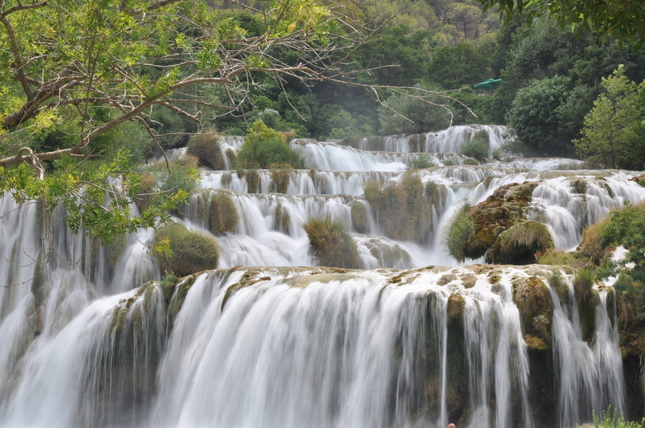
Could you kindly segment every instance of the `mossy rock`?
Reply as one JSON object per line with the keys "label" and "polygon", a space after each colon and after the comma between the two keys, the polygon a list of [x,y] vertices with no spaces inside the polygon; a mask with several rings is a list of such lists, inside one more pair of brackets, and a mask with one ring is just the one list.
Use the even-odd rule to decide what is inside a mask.
{"label": "mossy rock", "polygon": [[329,219],[323,220],[319,220],[311,219],[303,226],[309,238],[311,250],[322,266],[327,266],[354,269],[360,268],[361,261],[356,244],[350,235],[344,230],[342,225]]}
{"label": "mossy rock", "polygon": [[631,178],[630,181],[633,181],[640,185],[640,186],[645,187],[645,174],[642,174],[642,175]]}
{"label": "mossy rock", "polygon": [[373,238],[366,242],[366,246],[369,248],[370,252],[380,263],[380,267],[391,268],[399,268],[406,269],[411,267],[412,263],[412,259],[408,252],[403,249],[398,245],[393,246],[389,243],[378,238]]}
{"label": "mossy rock", "polygon": [[586,194],[587,188],[587,183],[586,179],[582,178],[575,178],[569,181],[569,182],[574,193],[583,195]]}
{"label": "mossy rock", "polygon": [[461,325],[463,324],[464,313],[465,305],[465,300],[463,296],[458,294],[453,294],[449,296],[447,304],[447,317],[448,325],[455,322]]}
{"label": "mossy rock", "polygon": [[181,224],[171,222],[165,225],[158,230],[155,238],[154,245],[157,246],[166,240],[173,255],[167,255],[163,253],[159,252],[155,255],[162,272],[173,273],[178,276],[186,276],[199,271],[214,269],[217,267],[220,249],[217,240],[209,234],[203,232],[190,230]]}
{"label": "mossy rock", "polygon": [[513,183],[500,187],[486,200],[468,210],[468,214],[474,223],[474,232],[464,244],[464,255],[469,258],[474,259],[481,257],[495,242],[497,238],[502,232],[518,223],[523,221],[524,212],[531,201],[532,192],[539,183],[535,182]]}
{"label": "mossy rock", "polygon": [[352,225],[355,231],[359,233],[366,233],[367,229],[368,220],[367,211],[364,204],[358,201],[353,201],[350,206],[351,212]]}
{"label": "mossy rock", "polygon": [[215,170],[221,170],[226,169],[226,165],[219,141],[219,136],[213,133],[204,133],[193,136],[189,141],[187,145],[187,154],[197,157],[200,166],[206,167]]}
{"label": "mossy rock", "polygon": [[214,234],[219,235],[228,232],[233,232],[237,226],[239,219],[239,215],[234,203],[230,196],[227,194],[218,192],[211,197],[209,210],[210,228]]}
{"label": "mossy rock", "polygon": [[501,233],[486,254],[486,263],[509,264],[530,264],[536,262],[535,253],[545,253],[554,247],[553,241],[547,228],[544,224],[533,221],[524,221],[515,225]]}
{"label": "mossy rock", "polygon": [[[513,300],[519,310],[521,323],[524,334],[540,340],[545,344],[551,344],[551,327],[553,312],[553,304],[549,290],[546,284],[539,278],[533,276],[529,277],[513,278],[512,283],[512,290]],[[536,349],[539,349],[535,341]]]}

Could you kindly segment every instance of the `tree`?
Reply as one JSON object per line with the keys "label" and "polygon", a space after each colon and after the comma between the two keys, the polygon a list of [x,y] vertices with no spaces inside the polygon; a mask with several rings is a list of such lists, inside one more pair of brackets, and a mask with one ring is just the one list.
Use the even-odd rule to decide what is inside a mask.
{"label": "tree", "polygon": [[479,53],[475,47],[468,43],[462,43],[453,48],[449,47],[442,47],[433,54],[432,61],[428,68],[428,73],[429,79],[439,84],[445,88],[455,89],[460,87],[465,84],[471,85],[490,78],[491,72],[489,64],[489,60]]}
{"label": "tree", "polygon": [[[0,193],[9,192],[19,201],[43,200],[51,207],[61,203],[67,207],[69,223],[76,230],[84,228],[107,240],[120,233],[155,224],[155,218],[187,195],[169,189],[167,196],[139,219],[130,216],[128,206],[135,198],[139,180],[132,172],[128,150],[113,150],[114,138],[126,122],[134,121],[150,134],[150,144],[160,144],[159,139],[168,136],[158,131],[158,109],[165,109],[202,127],[203,109],[230,111],[247,100],[249,89],[259,82],[260,76],[273,75],[277,87],[284,88],[286,78],[307,84],[324,80],[349,84],[377,91],[382,89],[351,79],[362,70],[346,67],[352,54],[372,36],[374,31],[310,0],[273,0],[262,9],[243,6],[258,18],[262,30],[250,31],[235,17],[209,7],[205,2],[176,0],[64,0],[38,1],[5,0],[0,5],[0,45],[5,47],[0,54]],[[110,184],[108,178],[119,176],[124,180]],[[198,86],[209,90],[198,92],[193,89]]]}
{"label": "tree", "polygon": [[535,81],[530,85],[518,91],[507,117],[508,122],[515,132],[517,140],[529,150],[530,154],[544,156],[566,156],[573,154],[573,147],[571,143],[572,136],[564,132],[558,112],[561,107],[566,104],[571,94],[570,80],[562,76]]}
{"label": "tree", "polygon": [[568,27],[575,26],[580,32],[586,30],[600,34],[604,38],[613,38],[623,42],[627,40],[635,41],[639,48],[645,41],[645,28],[642,24],[645,20],[645,8],[641,0],[559,0],[555,1],[539,0],[478,0],[486,9],[497,8],[501,16],[509,20],[515,16],[524,16],[529,22],[537,18],[548,16],[556,20],[561,29]]}
{"label": "tree", "polygon": [[639,170],[645,168],[645,140],[643,136],[645,116],[645,109],[643,105],[643,96],[645,92],[645,84],[637,85],[625,76],[623,67],[619,67],[613,75],[603,80],[602,85],[606,93],[601,93],[595,102],[593,108],[586,117],[581,138],[575,141],[576,150],[579,155],[598,165],[615,168],[623,168]]}
{"label": "tree", "polygon": [[438,97],[428,99],[404,93],[395,93],[387,99],[386,104],[379,109],[379,117],[382,135],[389,135],[407,133],[416,133],[436,131],[448,128],[451,124],[452,120],[452,113],[449,109],[448,104],[442,103],[442,99]]}

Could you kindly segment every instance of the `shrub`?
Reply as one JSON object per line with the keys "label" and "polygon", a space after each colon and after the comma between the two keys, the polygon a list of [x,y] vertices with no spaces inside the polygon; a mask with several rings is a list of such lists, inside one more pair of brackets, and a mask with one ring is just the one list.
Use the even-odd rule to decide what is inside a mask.
{"label": "shrub", "polygon": [[229,186],[232,181],[232,174],[229,172],[227,172],[223,174],[221,178],[221,184],[224,186]]}
{"label": "shrub", "polygon": [[536,254],[537,263],[547,265],[562,265],[575,266],[578,264],[578,260],[575,258],[574,254],[567,252],[550,250],[543,253],[540,252]]}
{"label": "shrub", "polygon": [[453,161],[451,160],[443,160],[442,162],[444,166],[453,166],[455,165]]}
{"label": "shrub", "polygon": [[609,252],[601,243],[601,237],[603,233],[603,230],[610,221],[610,217],[605,217],[604,219],[592,225],[587,226],[584,230],[582,236],[582,240],[578,248],[578,253],[582,256],[588,257],[593,264],[598,265],[606,257]]}
{"label": "shrub", "polygon": [[481,164],[475,159],[471,158],[465,158],[463,162],[465,164],[463,165],[467,165],[476,166]]}
{"label": "shrub", "polygon": [[298,153],[289,147],[283,134],[273,129],[268,128],[261,120],[257,120],[248,131],[246,140],[239,151],[237,158],[237,162],[240,167],[247,168],[268,168],[273,164],[287,165],[293,168],[300,169],[304,168],[304,162]]}
{"label": "shrub", "polygon": [[479,130],[475,135],[472,141],[463,146],[461,150],[461,154],[480,160],[489,157],[490,147],[489,137],[487,132],[483,130]]}
{"label": "shrub", "polygon": [[601,234],[601,248],[606,249],[612,246],[622,245],[628,251],[625,257],[620,261],[609,264],[608,268],[604,269],[602,276],[614,276],[618,277],[615,287],[622,294],[632,300],[637,302],[639,320],[645,320],[645,272],[645,224],[645,205],[629,206],[611,212],[609,221],[603,228]]}
{"label": "shrub", "polygon": [[187,153],[197,158],[200,166],[202,166],[216,170],[222,170],[227,168],[222,153],[218,135],[211,133],[204,133],[193,136],[189,141],[187,147]]}
{"label": "shrub", "polygon": [[603,416],[602,420],[593,412],[592,412],[594,424],[594,427],[629,428],[640,428],[645,426],[645,418],[642,419],[641,422],[635,422],[625,421],[624,417],[621,412],[620,416],[617,409],[612,409],[610,405],[608,409],[603,412]]}
{"label": "shrub", "polygon": [[274,191],[278,193],[287,193],[288,186],[290,181],[290,171],[285,169],[279,168],[271,169],[271,177],[273,181],[274,185]]}
{"label": "shrub", "polygon": [[228,148],[225,153],[229,163],[229,167],[231,167],[237,164],[237,156],[235,152],[230,148]]}
{"label": "shrub", "polygon": [[155,255],[162,272],[166,274],[174,274],[180,276],[184,276],[204,270],[217,268],[219,254],[219,246],[215,238],[203,232],[193,231],[180,224],[170,222],[158,230],[155,238],[154,247],[158,248],[166,244],[170,251],[157,251]]}
{"label": "shrub", "polygon": [[329,219],[322,220],[310,219],[304,226],[310,242],[310,247],[314,255],[318,258],[319,262],[322,266],[326,266],[355,269],[359,268],[360,264],[360,258],[356,244],[350,235],[344,230],[342,225]]}
{"label": "shrub", "polygon": [[210,199],[209,215],[211,231],[217,235],[227,232],[233,232],[237,226],[239,219],[238,212],[233,201],[230,196],[224,193],[217,193]]}
{"label": "shrub", "polygon": [[377,182],[373,181],[367,182],[364,189],[365,197],[376,214],[377,221],[387,236],[399,240],[414,240],[418,242],[425,242],[432,228],[432,203],[426,195],[426,189],[417,175],[406,173],[399,184],[390,184],[382,190]]}
{"label": "shrub", "polygon": [[421,154],[416,156],[409,159],[407,163],[407,170],[416,169],[423,169],[427,168],[436,167],[437,163],[434,158],[425,154]]}
{"label": "shrub", "polygon": [[353,201],[350,207],[351,211],[352,226],[356,232],[361,233],[365,233],[367,230],[367,211],[364,204],[358,201]]}
{"label": "shrub", "polygon": [[[259,189],[258,189],[260,182],[260,178],[259,174],[256,170],[252,169],[253,170],[247,170],[245,175],[248,189],[248,193],[257,193]],[[238,174],[239,177],[239,171]]]}
{"label": "shrub", "polygon": [[587,300],[591,293],[592,288],[595,282],[595,276],[593,271],[589,269],[583,269],[578,272],[574,278],[573,284],[576,295],[580,297],[583,301]]}
{"label": "shrub", "polygon": [[545,253],[553,248],[553,242],[550,233],[544,224],[533,221],[526,221],[515,225],[500,234],[493,245],[486,254],[486,261],[490,263],[500,263],[523,264],[534,263],[536,259],[535,253]]}
{"label": "shrub", "polygon": [[466,258],[465,254],[464,245],[469,238],[474,234],[474,224],[467,211],[470,207],[470,204],[465,204],[462,208],[455,212],[450,220],[450,227],[444,239],[445,244],[448,248],[449,254],[459,262],[463,262]]}

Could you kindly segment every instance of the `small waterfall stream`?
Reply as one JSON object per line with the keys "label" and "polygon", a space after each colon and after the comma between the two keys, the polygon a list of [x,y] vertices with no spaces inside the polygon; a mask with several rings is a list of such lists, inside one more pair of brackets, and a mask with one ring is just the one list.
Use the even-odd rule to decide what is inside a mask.
{"label": "small waterfall stream", "polygon": [[[177,222],[211,233],[204,211],[215,192],[229,195],[240,217],[235,230],[217,235],[222,251],[218,269],[167,282],[148,248],[156,232],[146,229],[124,238],[119,247],[103,247],[86,235],[74,235],[65,225],[61,208],[46,216],[36,203],[17,204],[7,195],[0,202],[0,427],[109,428],[177,427],[258,428],[398,428],[443,427],[454,421],[459,427],[532,428],[574,426],[610,406],[625,411],[626,395],[613,291],[603,286],[595,288],[596,303],[582,307],[574,290],[572,273],[556,267],[533,265],[518,267],[457,263],[447,252],[442,239],[452,213],[465,202],[475,206],[509,183],[538,182],[525,217],[548,225],[558,249],[567,250],[577,247],[584,227],[601,219],[610,209],[645,200],[645,189],[630,180],[637,172],[584,170],[578,161],[529,159],[464,166],[462,155],[454,155],[481,127],[490,131],[492,148],[506,139],[504,127],[471,126],[423,136],[395,137],[376,142],[365,139],[352,146],[303,140],[291,142],[305,157],[309,170],[290,171],[285,192],[277,193],[272,171],[257,171],[257,189],[249,193],[249,176],[235,171],[202,171],[200,187]],[[440,190],[441,198],[432,202],[432,227],[426,240],[399,240],[389,237],[362,193],[366,183],[395,186],[411,175]],[[318,267],[302,225],[310,218],[330,218],[345,225],[356,242],[364,271]],[[404,172],[413,150],[434,155],[438,166],[423,170]],[[359,203],[367,212],[365,230],[356,230],[352,222],[352,207]],[[542,291],[542,313],[519,303]],[[544,350],[527,345],[539,330],[549,339]],[[243,140],[229,137],[223,147],[237,152]],[[592,331],[582,322],[591,307],[595,326]],[[374,251],[375,246],[397,254],[395,259]]]}

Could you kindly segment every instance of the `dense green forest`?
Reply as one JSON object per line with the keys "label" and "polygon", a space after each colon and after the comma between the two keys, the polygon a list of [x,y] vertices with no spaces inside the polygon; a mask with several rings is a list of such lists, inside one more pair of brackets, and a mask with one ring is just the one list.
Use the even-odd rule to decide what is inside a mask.
{"label": "dense green forest", "polygon": [[[453,114],[452,125],[479,123],[510,125],[518,137],[509,150],[531,156],[564,156],[588,158],[602,166],[642,169],[645,161],[643,149],[636,149],[637,156],[614,163],[602,162],[603,156],[583,145],[576,151],[576,142],[584,138],[585,120],[600,97],[608,92],[603,80],[621,67],[623,77],[638,86],[645,77],[645,52],[634,48],[634,42],[602,39],[585,29],[575,32],[560,29],[557,20],[543,19],[530,25],[518,16],[501,22],[496,8],[485,11],[479,2],[442,0],[414,1],[395,1],[355,2],[347,6],[353,15],[381,28],[371,41],[357,49],[349,67],[374,70],[356,76],[357,81],[372,85],[422,87],[452,98],[433,97],[432,102],[449,106]],[[272,128],[300,137],[337,139],[434,131],[447,127],[451,122],[444,110],[402,95],[391,94],[382,101],[415,123],[392,114],[380,104],[372,91],[328,81],[306,83],[297,79],[278,81],[269,75],[256,75],[253,85],[233,112],[208,112],[202,126],[226,134],[243,135],[254,121],[261,119]],[[163,148],[182,147],[199,127],[187,117],[166,109],[153,111],[154,126],[172,135],[160,138]],[[235,4],[227,1],[211,5],[229,15],[251,34],[259,35],[263,30],[259,16],[248,13]],[[643,146],[638,138],[645,114],[637,104],[643,105],[642,96],[631,112],[631,141],[625,149]],[[496,92],[474,92],[472,85],[490,78],[502,79],[503,83]],[[211,97],[219,101],[224,95],[215,90]],[[644,92],[634,87],[632,92]]]}

